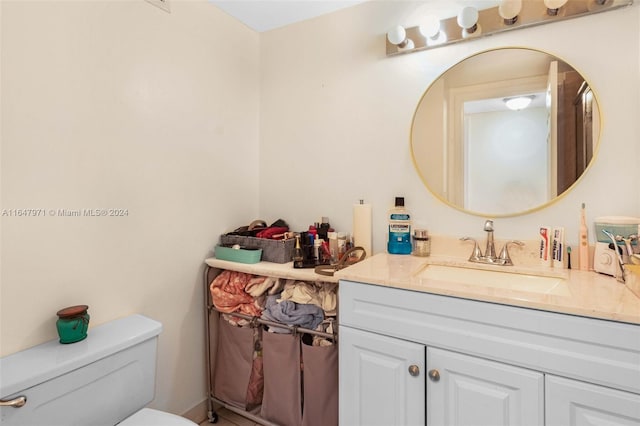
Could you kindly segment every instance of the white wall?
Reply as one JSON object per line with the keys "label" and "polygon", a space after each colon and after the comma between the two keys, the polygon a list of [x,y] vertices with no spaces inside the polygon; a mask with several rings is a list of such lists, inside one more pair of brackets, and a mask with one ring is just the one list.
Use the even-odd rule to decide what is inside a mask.
{"label": "white wall", "polygon": [[92,325],[138,312],[161,321],[165,327],[160,339],[157,390],[154,406],[182,414],[205,398],[202,263],[222,232],[237,223],[249,222],[257,217],[259,70],[259,36],[205,1],[172,1],[170,14],[142,0],[114,1],[1,1],[2,184],[2,209],[51,209],[118,208],[129,209],[125,217],[2,217],[1,314],[1,353],[6,355],[56,337],[56,310],[73,304],[88,304]]}
{"label": "white wall", "polygon": [[260,210],[263,216],[286,216],[295,227],[304,228],[322,215],[329,216],[333,225],[343,230],[351,229],[351,205],[361,197],[374,205],[374,252],[385,251],[386,212],[396,195],[404,195],[416,222],[437,234],[484,237],[482,229],[483,219],[449,208],[429,193],[412,167],[409,146],[411,118],[422,93],[436,77],[453,64],[474,53],[495,47],[518,46],[537,48],[565,59],[591,82],[603,111],[603,131],[598,158],[586,175],[570,193],[554,204],[539,211],[516,217],[496,219],[496,238],[536,239],[538,225],[566,226],[569,245],[577,242],[580,203],[585,202],[589,222],[601,215],[640,215],[637,183],[640,179],[640,167],[632,159],[640,159],[639,130],[640,101],[637,95],[640,83],[639,56],[640,7],[634,6],[587,17],[494,35],[489,37],[413,54],[391,57],[385,57],[385,33],[395,24],[411,24],[414,3],[373,1],[320,18],[266,33],[262,35],[261,165]]}

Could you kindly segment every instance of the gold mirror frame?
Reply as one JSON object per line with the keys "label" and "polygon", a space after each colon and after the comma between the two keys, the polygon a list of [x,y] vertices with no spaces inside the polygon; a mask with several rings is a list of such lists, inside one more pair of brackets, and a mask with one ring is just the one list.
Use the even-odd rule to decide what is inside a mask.
{"label": "gold mirror frame", "polygon": [[[419,118],[418,114],[427,101],[427,96],[434,86],[440,83],[446,75],[462,65],[467,61],[495,52],[529,52],[529,51],[548,56],[555,60],[560,62],[576,72],[590,88],[590,81],[580,72],[565,60],[542,50],[525,47],[503,47],[485,50],[464,58],[446,70],[429,85],[421,97],[415,109],[411,125],[410,142],[410,147],[413,164],[417,172],[427,189],[438,199],[444,203],[460,211],[470,214],[483,217],[512,217],[526,214],[537,211],[554,203],[563,197],[575,187],[589,170],[595,161],[600,147],[603,120],[600,101],[596,93],[591,89],[594,107],[593,112],[593,119],[596,124],[592,137],[592,150],[590,158],[574,181],[559,193],[549,197],[544,201],[520,210],[507,212],[474,210],[452,201],[446,195],[447,191],[434,188],[433,182],[428,181],[425,170],[430,165],[434,164],[432,158],[421,160],[419,152],[432,152],[427,148],[418,146],[416,127]],[[450,150],[450,136],[447,135],[449,129],[442,129],[442,145],[440,151],[441,161],[448,157],[445,151]],[[446,171],[442,174],[446,176],[444,180],[453,180],[451,171]],[[437,104],[432,107],[447,110],[443,105]],[[455,174],[460,175],[461,171],[457,170]],[[447,169],[446,164],[442,168]]]}

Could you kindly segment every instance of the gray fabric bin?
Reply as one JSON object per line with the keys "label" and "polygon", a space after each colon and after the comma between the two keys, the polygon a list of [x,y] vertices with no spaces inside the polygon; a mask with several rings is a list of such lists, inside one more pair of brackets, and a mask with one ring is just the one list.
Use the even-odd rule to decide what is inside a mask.
{"label": "gray fabric bin", "polygon": [[277,263],[287,263],[292,261],[293,254],[295,247],[295,239],[291,238],[286,240],[274,240],[262,238],[234,235],[229,235],[225,234],[220,236],[220,244],[226,246],[231,246],[238,243],[241,247],[254,248],[258,248],[262,249],[262,261]]}
{"label": "gray fabric bin", "polygon": [[263,340],[264,382],[264,395],[261,410],[261,417],[269,421],[282,426],[300,426],[302,421],[302,399],[300,353],[300,335],[282,334],[263,331]]}
{"label": "gray fabric bin", "polygon": [[220,314],[217,350],[215,361],[215,372],[212,379],[214,396],[219,399],[244,410],[250,410],[262,403],[263,385],[262,357],[254,357],[255,346],[259,343],[261,330],[248,327],[236,327],[230,324]]}
{"label": "gray fabric bin", "polygon": [[303,378],[303,393],[304,397],[303,408],[302,426],[338,426],[338,348],[337,344],[330,346],[312,346],[306,343],[303,337],[301,346],[302,350]]}

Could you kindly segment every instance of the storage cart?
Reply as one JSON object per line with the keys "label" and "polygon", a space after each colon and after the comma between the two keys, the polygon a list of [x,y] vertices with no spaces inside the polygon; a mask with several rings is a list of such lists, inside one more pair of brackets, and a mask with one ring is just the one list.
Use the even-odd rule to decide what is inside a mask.
{"label": "storage cart", "polygon": [[[315,400],[336,397],[335,421],[337,425],[337,334],[338,326],[337,321],[331,325],[332,332],[325,332],[292,326],[239,313],[231,315],[248,321],[249,328],[234,328],[221,321],[221,314],[214,306],[210,289],[211,282],[225,270],[248,273],[254,275],[337,286],[337,278],[316,274],[313,269],[294,269],[291,262],[283,264],[264,262],[246,264],[211,258],[205,260],[203,283],[205,307],[205,339],[207,375],[207,404],[209,423],[218,422],[216,406],[220,406],[262,425],[272,425],[293,424],[312,425],[316,422],[320,411],[309,405]],[[287,334],[263,332],[265,348],[262,349],[264,366],[264,391],[265,399],[260,407],[243,406],[237,397],[244,384],[233,383],[229,378],[236,373],[246,382],[255,372],[257,364],[247,365],[246,359],[254,350],[253,343],[256,331],[250,329],[260,329],[264,326],[279,328]],[[333,341],[333,348],[313,347],[300,343],[300,336],[316,336]],[[269,389],[278,389],[279,393],[287,389],[287,383],[291,384],[292,395],[282,398],[268,398]],[[216,362],[224,367],[216,378]],[[303,374],[307,379],[307,386],[301,386]],[[302,394],[306,390],[309,394],[305,402]],[[279,400],[290,405],[278,407]],[[296,397],[301,403],[299,411],[296,405]],[[332,417],[328,423],[323,419],[325,425],[335,422]],[[279,367],[272,364],[288,362]],[[308,362],[300,362],[303,355]],[[215,389],[216,382],[220,385],[221,389]],[[317,396],[318,389],[325,394]],[[312,387],[311,380],[318,380]],[[283,419],[274,423],[273,418]],[[302,368],[298,368],[298,363],[304,364]],[[296,359],[296,344],[299,349]],[[306,415],[303,419],[303,407]],[[284,352],[289,348],[290,354]],[[288,356],[292,358],[285,362]]]}

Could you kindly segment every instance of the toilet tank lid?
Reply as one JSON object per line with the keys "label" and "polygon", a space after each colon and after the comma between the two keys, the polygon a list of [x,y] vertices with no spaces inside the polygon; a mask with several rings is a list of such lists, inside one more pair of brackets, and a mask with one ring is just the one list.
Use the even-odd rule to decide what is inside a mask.
{"label": "toilet tank lid", "polygon": [[87,339],[71,344],[62,344],[56,339],[22,351],[0,358],[0,399],[14,394],[89,364],[159,335],[162,330],[162,324],[150,318],[137,314],[111,321],[89,329]]}

